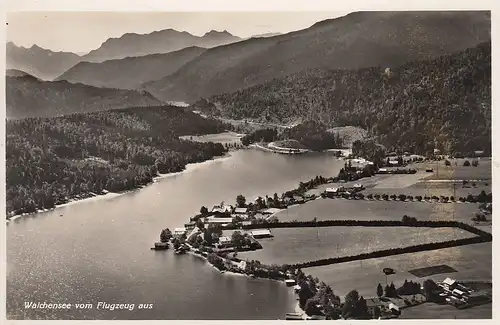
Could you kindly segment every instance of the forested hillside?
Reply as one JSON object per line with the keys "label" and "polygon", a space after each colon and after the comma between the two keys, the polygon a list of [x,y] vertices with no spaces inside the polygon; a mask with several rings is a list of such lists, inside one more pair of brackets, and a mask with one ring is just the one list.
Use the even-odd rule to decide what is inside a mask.
{"label": "forested hillside", "polygon": [[171,106],[162,107],[146,107],[82,114],[77,114],[52,118],[29,118],[7,122],[6,151],[6,159],[7,213],[14,214],[29,212],[67,202],[71,198],[86,197],[90,192],[100,194],[104,190],[115,192],[132,189],[150,182],[156,174],[182,171],[188,163],[200,162],[223,154],[225,150],[221,144],[199,143],[179,140],[178,136],[215,133],[224,131],[226,126],[215,120],[207,120],[196,114]]}
{"label": "forested hillside", "polygon": [[487,11],[427,11],[423,12],[411,11],[388,12],[380,11],[350,13],[345,16],[316,23],[309,28],[269,38],[255,38],[210,49],[172,74],[157,81],[144,84],[145,89],[158,98],[167,101],[182,101],[192,103],[204,97],[235,91],[261,84],[276,78],[283,77],[309,69],[356,69],[377,66],[393,68],[414,60],[425,60],[464,50],[491,39],[491,14]]}
{"label": "forested hillside", "polygon": [[473,150],[484,150],[491,153],[491,43],[487,42],[462,52],[425,61],[415,61],[393,69],[375,67],[356,70],[308,70],[236,92],[214,96],[203,102],[199,109],[208,108],[211,113],[234,119],[248,118],[260,121],[270,121],[284,123],[301,119],[317,120],[330,127],[348,125],[358,126],[368,130],[389,149],[401,149],[418,153],[426,153],[436,147],[446,152],[469,152]]}
{"label": "forested hillside", "polygon": [[197,47],[189,47],[181,50],[164,54],[154,54],[138,57],[130,57],[122,59],[108,60],[101,63],[80,62],[60,76],[55,80],[66,80],[73,83],[81,83],[98,87],[102,87],[128,89],[136,89],[143,83],[150,81],[157,80],[173,73],[186,63],[203,53],[206,49]]}
{"label": "forested hillside", "polygon": [[161,105],[162,102],[146,92],[141,92],[133,90],[126,90],[106,88],[100,88],[79,84],[73,84],[66,81],[43,81],[29,75],[20,77],[6,77],[6,114],[7,118],[19,118],[32,117],[55,116],[66,114],[100,111],[123,108],[134,106],[142,106]]}

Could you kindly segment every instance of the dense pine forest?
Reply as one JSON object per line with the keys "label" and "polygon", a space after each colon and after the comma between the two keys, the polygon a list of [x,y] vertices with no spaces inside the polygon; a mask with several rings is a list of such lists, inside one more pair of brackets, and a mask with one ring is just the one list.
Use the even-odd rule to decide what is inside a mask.
{"label": "dense pine forest", "polygon": [[365,128],[390,150],[401,150],[425,154],[437,148],[445,152],[470,152],[474,150],[483,150],[487,153],[491,153],[491,43],[487,42],[462,52],[426,61],[411,62],[396,68],[375,67],[356,70],[308,70],[232,93],[217,95],[200,102],[199,109],[215,115],[236,119],[248,118],[259,121],[286,123],[301,120],[315,120],[332,127],[350,125]]}
{"label": "dense pine forest", "polygon": [[224,154],[225,150],[221,144],[192,142],[179,140],[178,136],[216,133],[224,131],[227,126],[218,121],[204,118],[196,114],[171,106],[120,109],[104,112],[86,113],[50,118],[30,118],[21,120],[7,121],[6,150],[6,161],[7,209],[8,215],[31,212],[66,202],[70,199],[86,197],[90,193],[101,194],[106,191],[115,192],[133,189],[149,183],[159,173],[165,173],[182,171],[188,163],[200,162]]}

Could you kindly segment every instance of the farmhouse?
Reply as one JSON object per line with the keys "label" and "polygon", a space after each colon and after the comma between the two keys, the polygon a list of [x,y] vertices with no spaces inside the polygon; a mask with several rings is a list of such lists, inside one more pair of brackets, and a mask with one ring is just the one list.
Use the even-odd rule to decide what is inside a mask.
{"label": "farmhouse", "polygon": [[464,297],[466,293],[463,291],[458,289],[454,289],[452,292],[452,294],[458,298],[462,298]]}
{"label": "farmhouse", "polygon": [[344,191],[344,187],[338,187],[336,188],[327,188],[325,191],[325,195],[328,197],[332,197],[337,196]]}
{"label": "farmhouse", "polygon": [[187,231],[191,231],[192,230],[196,227],[196,223],[192,221],[190,222],[185,224],[184,226]]}
{"label": "farmhouse", "polygon": [[387,308],[387,304],[380,300],[382,299],[378,298],[369,298],[365,300],[367,305],[368,311],[372,316],[373,318],[375,315],[375,310],[377,306],[380,310],[381,311]]}
{"label": "farmhouse", "polygon": [[305,202],[304,198],[300,196],[295,195],[294,197],[293,195],[292,201],[296,203],[301,204]]}
{"label": "farmhouse", "polygon": [[218,247],[220,248],[224,248],[231,247],[232,245],[232,241],[231,237],[226,236],[222,236],[218,238],[219,242]]}
{"label": "farmhouse", "polygon": [[214,206],[212,210],[212,213],[215,214],[224,214],[231,213],[232,209],[232,207],[228,205],[223,205],[225,206]]}
{"label": "farmhouse", "polygon": [[447,290],[452,291],[457,288],[457,284],[456,280],[450,278],[446,278],[442,283],[443,287]]}
{"label": "farmhouse", "polygon": [[255,229],[257,230],[253,230],[250,232],[253,237],[257,239],[258,238],[266,238],[273,237],[273,236],[269,229]]}

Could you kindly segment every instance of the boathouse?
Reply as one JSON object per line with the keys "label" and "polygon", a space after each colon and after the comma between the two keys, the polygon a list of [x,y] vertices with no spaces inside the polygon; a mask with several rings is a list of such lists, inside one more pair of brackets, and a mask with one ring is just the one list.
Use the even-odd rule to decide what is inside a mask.
{"label": "boathouse", "polygon": [[269,229],[255,229],[257,230],[252,230],[250,233],[252,236],[253,237],[257,239],[258,238],[268,238],[273,237],[273,236]]}
{"label": "boathouse", "polygon": [[296,281],[293,279],[287,279],[286,281],[285,279],[285,284],[290,287],[294,286],[296,285]]}
{"label": "boathouse", "polygon": [[209,225],[219,225],[224,226],[229,224],[232,223],[232,217],[209,217],[205,219],[206,221],[205,223]]}
{"label": "boathouse", "polygon": [[261,213],[266,214],[274,214],[281,211],[281,209],[275,208],[270,208],[265,210]]}
{"label": "boathouse", "polygon": [[234,213],[239,215],[243,215],[247,214],[248,210],[248,208],[247,207],[239,208],[241,207],[237,208],[236,208],[234,212]]}

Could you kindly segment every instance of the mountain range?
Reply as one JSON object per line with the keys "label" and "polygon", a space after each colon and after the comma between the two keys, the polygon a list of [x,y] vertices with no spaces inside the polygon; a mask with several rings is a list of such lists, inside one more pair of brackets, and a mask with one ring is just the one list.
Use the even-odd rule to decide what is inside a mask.
{"label": "mountain range", "polygon": [[107,40],[98,48],[82,56],[68,52],[56,52],[42,48],[36,45],[29,48],[17,46],[12,42],[7,43],[7,69],[18,69],[44,80],[53,80],[75,65],[80,62],[102,62],[108,60],[167,53],[191,47],[209,48],[234,42],[240,41],[240,38],[232,35],[226,31],[221,32],[211,31],[200,37],[185,32],[181,32],[169,29],[146,34],[139,34],[129,33],[117,38],[111,38]]}
{"label": "mountain range", "polygon": [[221,32],[212,30],[200,37],[191,34],[187,32],[181,32],[171,29],[158,31],[147,34],[142,34],[128,33],[118,38],[111,38],[107,40],[97,49],[90,52],[82,57],[82,61],[97,62],[101,62],[106,60],[140,56],[165,53],[176,51],[193,46],[205,48],[209,48],[240,41],[241,38],[234,36],[225,30]]}
{"label": "mountain range", "polygon": [[160,99],[190,102],[213,95],[230,92],[260,84],[273,79],[311,68],[346,69],[357,69],[370,66],[395,67],[410,61],[423,60],[463,50],[474,46],[491,38],[491,14],[486,11],[467,12],[463,11],[427,12],[357,12],[338,18],[319,22],[307,29],[267,38],[253,38],[243,41],[209,49],[183,66],[173,74],[156,81],[145,83],[144,88]]}
{"label": "mountain range", "polygon": [[73,84],[66,81],[44,81],[28,75],[29,76],[12,77],[6,76],[6,115],[7,119],[15,119],[29,117],[37,117],[56,116],[68,114],[99,111],[122,108],[133,106],[156,106],[163,103],[148,93],[132,90],[123,90],[117,89],[99,88],[81,84]]}
{"label": "mountain range", "polygon": [[122,59],[108,60],[101,63],[80,62],[54,80],[66,80],[73,83],[81,83],[98,87],[133,89],[140,87],[142,83],[160,79],[173,73],[185,64],[203,53],[206,49],[198,47],[189,47],[181,50],[163,54],[154,54],[137,57],[130,57]]}
{"label": "mountain range", "polygon": [[[357,12],[338,18],[319,22],[308,28],[286,34],[256,36],[243,40],[228,33],[211,31],[200,37],[170,29],[143,35],[126,34],[119,38],[107,40],[97,49],[83,56],[65,52],[54,52],[35,46],[28,49],[7,43],[7,90],[8,116],[13,117],[56,115],[75,112],[108,109],[130,106],[155,105],[161,102],[177,101],[191,103],[217,95],[230,97],[234,94],[259,85],[274,85],[270,81],[297,74],[317,69],[321,71],[344,70],[355,71],[369,67],[396,68],[410,62],[424,61],[470,48],[491,39],[491,13],[486,11],[407,12]],[[300,107],[300,102],[290,109],[289,117],[293,118]],[[296,82],[314,86],[307,77],[294,79]],[[254,105],[268,105],[272,108],[273,102],[251,101]],[[57,82],[45,82],[40,79],[55,79]],[[24,72],[31,76],[20,77]],[[119,90],[115,88],[140,90]],[[284,93],[280,87],[278,93]]]}
{"label": "mountain range", "polygon": [[70,68],[81,60],[81,57],[73,53],[67,52],[56,52],[42,48],[36,45],[29,48],[21,47],[16,46],[13,42],[8,42],[6,46],[6,65],[7,69],[14,69],[23,71],[36,77],[45,80],[51,80]]}

